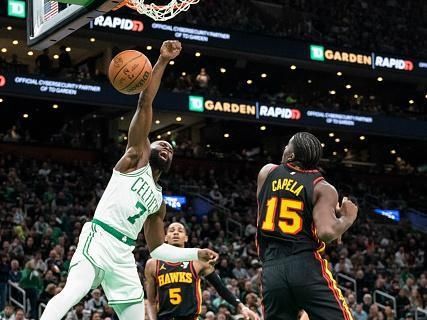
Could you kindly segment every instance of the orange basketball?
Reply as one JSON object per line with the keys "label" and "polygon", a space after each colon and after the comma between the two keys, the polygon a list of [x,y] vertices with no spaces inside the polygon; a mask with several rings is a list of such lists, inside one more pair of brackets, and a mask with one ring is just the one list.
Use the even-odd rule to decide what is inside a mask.
{"label": "orange basketball", "polygon": [[109,68],[109,78],[111,83],[115,89],[124,94],[130,95],[137,94],[144,90],[147,86],[151,78],[152,70],[152,66],[148,58],[141,52],[134,50],[127,50],[121,52],[114,57],[111,62]]}

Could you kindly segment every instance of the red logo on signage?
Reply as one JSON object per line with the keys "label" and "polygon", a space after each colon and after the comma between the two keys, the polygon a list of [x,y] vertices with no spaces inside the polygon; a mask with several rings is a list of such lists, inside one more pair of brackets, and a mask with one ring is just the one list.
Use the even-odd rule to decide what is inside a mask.
{"label": "red logo on signage", "polygon": [[5,86],[6,82],[6,78],[4,76],[0,75],[0,87],[1,87]]}
{"label": "red logo on signage", "polygon": [[141,21],[136,20],[132,20],[133,24],[132,31],[140,32],[143,31],[144,27],[143,22]]}
{"label": "red logo on signage", "polygon": [[411,61],[407,60],[403,61],[405,62],[405,70],[412,71],[414,68],[413,63]]}

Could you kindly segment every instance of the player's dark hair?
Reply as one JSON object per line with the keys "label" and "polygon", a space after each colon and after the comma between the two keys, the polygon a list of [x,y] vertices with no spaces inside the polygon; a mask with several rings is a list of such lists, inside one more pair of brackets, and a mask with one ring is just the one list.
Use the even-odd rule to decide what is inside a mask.
{"label": "player's dark hair", "polygon": [[166,231],[167,233],[168,228],[169,230],[170,225],[174,223],[178,223],[182,225],[184,229],[186,235],[188,236],[189,234],[189,229],[187,225],[179,221],[176,221],[172,222],[167,226]]}
{"label": "player's dark hair", "polygon": [[322,155],[323,149],[321,143],[313,134],[306,132],[298,132],[293,136],[292,145],[293,143],[295,157],[293,161],[297,163],[304,169],[316,169]]}

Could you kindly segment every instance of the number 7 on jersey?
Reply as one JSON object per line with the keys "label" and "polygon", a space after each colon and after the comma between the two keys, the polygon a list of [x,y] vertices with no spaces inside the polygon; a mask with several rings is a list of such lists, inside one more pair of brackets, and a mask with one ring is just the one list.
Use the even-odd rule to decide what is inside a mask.
{"label": "number 7 on jersey", "polygon": [[[267,209],[265,218],[262,224],[261,229],[265,231],[276,231],[278,227],[282,233],[293,235],[296,235],[301,231],[303,226],[303,222],[302,217],[297,213],[302,211],[304,206],[302,201],[289,199],[280,199],[280,207],[278,211],[277,205],[279,201],[279,197],[271,197],[267,202]],[[279,218],[276,220],[277,212],[279,211]]]}

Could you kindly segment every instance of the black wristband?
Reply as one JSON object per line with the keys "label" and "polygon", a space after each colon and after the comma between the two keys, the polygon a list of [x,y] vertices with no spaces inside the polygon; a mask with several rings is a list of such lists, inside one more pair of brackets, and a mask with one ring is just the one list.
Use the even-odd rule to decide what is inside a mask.
{"label": "black wristband", "polygon": [[205,278],[216,290],[221,297],[230,304],[237,308],[237,307],[241,302],[238,298],[233,295],[225,286],[221,279],[216,273],[217,272],[213,272],[208,275]]}

